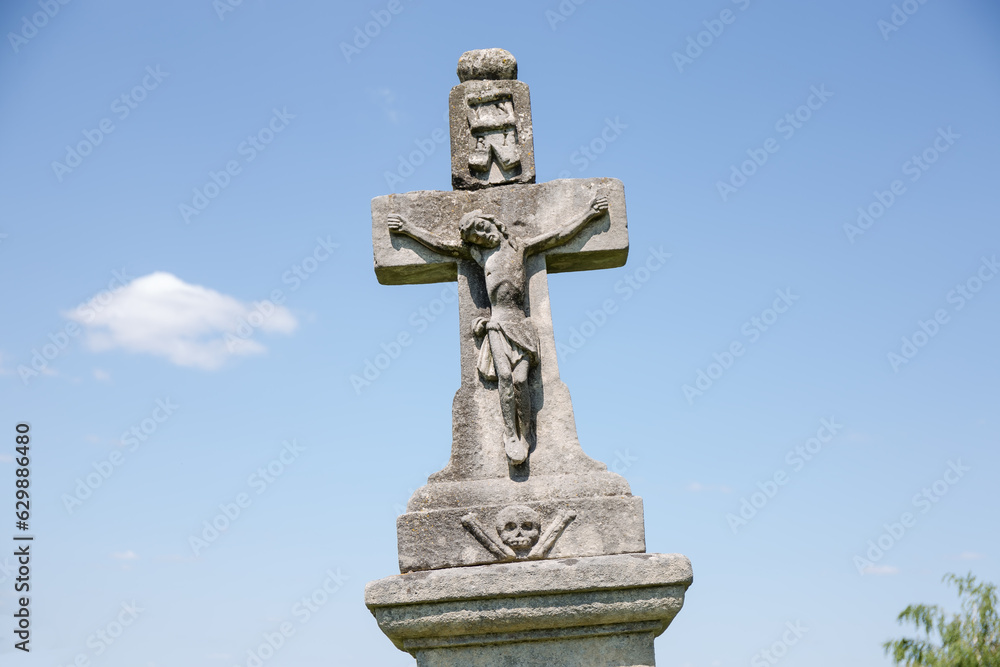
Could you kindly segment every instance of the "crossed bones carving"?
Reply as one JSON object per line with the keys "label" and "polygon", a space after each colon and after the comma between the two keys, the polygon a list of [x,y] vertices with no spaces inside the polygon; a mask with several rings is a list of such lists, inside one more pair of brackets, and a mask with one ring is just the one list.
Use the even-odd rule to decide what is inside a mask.
{"label": "crossed bones carving", "polygon": [[500,561],[511,561],[521,559],[535,560],[545,558],[565,529],[577,517],[576,513],[571,511],[559,512],[546,530],[542,534],[540,518],[536,511],[524,505],[513,505],[505,508],[497,514],[494,531],[484,527],[473,513],[466,514],[461,520],[464,527],[489,551]]}

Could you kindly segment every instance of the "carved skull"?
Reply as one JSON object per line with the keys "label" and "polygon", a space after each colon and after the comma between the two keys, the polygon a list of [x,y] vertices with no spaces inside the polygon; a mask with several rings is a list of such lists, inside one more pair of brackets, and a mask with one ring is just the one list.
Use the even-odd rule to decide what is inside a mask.
{"label": "carved skull", "polygon": [[534,510],[522,505],[513,505],[505,508],[498,513],[496,520],[496,529],[502,541],[516,552],[530,549],[538,542],[541,527],[539,514]]}

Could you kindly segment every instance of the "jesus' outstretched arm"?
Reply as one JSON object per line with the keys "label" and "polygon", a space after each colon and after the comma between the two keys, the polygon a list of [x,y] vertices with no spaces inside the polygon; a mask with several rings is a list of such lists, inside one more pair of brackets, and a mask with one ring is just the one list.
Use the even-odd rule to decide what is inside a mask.
{"label": "jesus' outstretched arm", "polygon": [[387,218],[387,225],[390,232],[409,236],[428,248],[446,255],[467,259],[471,259],[471,254],[469,250],[463,243],[445,240],[430,232],[414,226],[409,223],[400,216],[392,213]]}
{"label": "jesus' outstretched arm", "polygon": [[556,247],[565,243],[578,234],[588,223],[608,212],[608,202],[606,197],[601,196],[593,199],[587,211],[575,219],[555,230],[538,236],[527,241],[526,246],[526,254],[533,254]]}

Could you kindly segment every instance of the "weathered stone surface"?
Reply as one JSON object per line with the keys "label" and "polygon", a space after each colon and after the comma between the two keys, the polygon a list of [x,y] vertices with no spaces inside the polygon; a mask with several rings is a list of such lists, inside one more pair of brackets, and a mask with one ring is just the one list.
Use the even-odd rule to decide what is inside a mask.
{"label": "weathered stone surface", "polygon": [[449,95],[449,109],[453,188],[460,190],[480,189],[498,185],[517,183],[535,183],[535,173],[532,124],[529,89],[526,83],[515,80],[468,80],[454,87]]}
{"label": "weathered stone surface", "polygon": [[448,481],[432,476],[435,481],[422,487],[415,492],[408,503],[407,512],[416,512],[447,508],[471,507],[480,505],[524,503],[562,499],[609,496],[631,496],[630,487],[622,476],[602,469],[596,472],[552,475],[535,474],[523,480],[515,480],[508,478],[464,479],[457,481]]}
{"label": "weathered stone surface", "polygon": [[457,70],[461,83],[452,89],[449,100],[450,131],[452,163],[452,180],[454,189],[476,189],[510,183],[533,183],[535,179],[532,126],[529,89],[526,84],[517,80],[517,64],[512,54],[503,49],[493,48],[466,52],[460,57]]}
{"label": "weathered stone surface", "polygon": [[457,69],[458,78],[462,82],[478,79],[487,80],[517,79],[517,61],[509,51],[499,48],[489,48],[469,51],[462,54],[459,59]]}
{"label": "weathered stone surface", "polygon": [[512,635],[498,635],[494,644],[480,644],[443,648],[415,649],[411,651],[417,661],[418,667],[547,667],[651,667],[655,665],[653,640],[656,634],[649,623],[631,623],[603,627],[592,635],[580,634],[564,635],[557,631],[538,631],[535,636],[543,641],[501,644]]}
{"label": "weathered stone surface", "polygon": [[377,607],[505,596],[520,596],[535,593],[561,593],[627,586],[640,587],[681,584],[687,587],[694,581],[690,560],[681,554],[657,554],[653,553],[514,563],[402,574],[367,583],[365,590],[366,604],[371,608]]}
{"label": "weathered stone surface", "polygon": [[[365,590],[366,602],[382,629],[399,648],[413,653],[422,666],[478,665],[587,665],[616,666],[652,665],[652,642],[669,624],[683,604],[684,593],[693,579],[688,558],[674,554],[634,554],[587,558],[538,561],[438,570],[400,575],[369,583]],[[559,651],[553,651],[552,641],[560,641]]]}
{"label": "weathered stone surface", "polygon": [[[540,514],[543,528],[549,527],[560,512],[572,512],[574,516],[546,554],[550,558],[584,557],[605,554],[642,553],[645,549],[642,500],[636,497],[620,497],[579,498],[523,503]],[[471,513],[477,517],[485,530],[494,531],[495,516],[514,503],[407,513],[398,517],[397,524],[400,569],[403,573],[420,570],[492,563],[502,560],[463,526],[462,518]]]}

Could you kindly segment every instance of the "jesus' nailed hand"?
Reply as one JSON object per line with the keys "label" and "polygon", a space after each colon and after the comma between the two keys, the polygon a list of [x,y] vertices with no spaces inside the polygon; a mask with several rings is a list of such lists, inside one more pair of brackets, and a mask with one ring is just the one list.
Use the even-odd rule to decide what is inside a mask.
{"label": "jesus' nailed hand", "polygon": [[458,224],[460,240],[443,239],[430,232],[412,225],[397,214],[386,216],[390,232],[409,236],[431,250],[457,258],[473,260],[482,268],[491,308],[490,319],[478,318],[472,327],[476,337],[483,339],[478,362],[479,373],[485,380],[496,380],[504,426],[503,442],[505,451],[512,465],[520,465],[527,460],[534,428],[528,379],[530,369],[538,364],[538,336],[525,311],[526,276],[525,265],[527,257],[560,246],[574,237],[589,223],[605,214],[608,209],[607,197],[595,197],[583,214],[554,230],[524,240],[511,233],[503,222],[477,209],[465,214]]}

